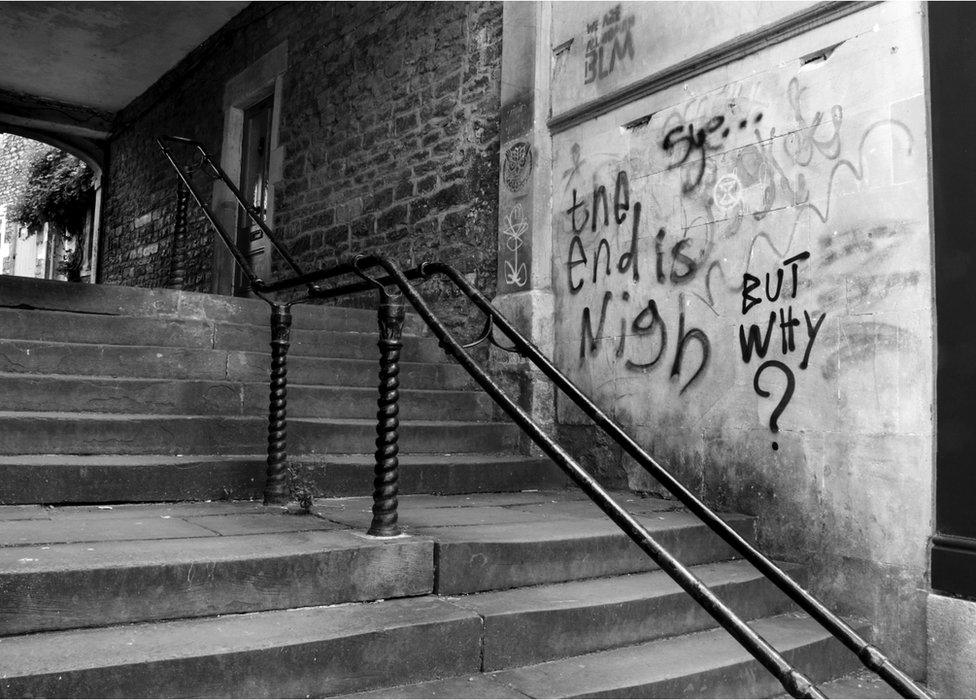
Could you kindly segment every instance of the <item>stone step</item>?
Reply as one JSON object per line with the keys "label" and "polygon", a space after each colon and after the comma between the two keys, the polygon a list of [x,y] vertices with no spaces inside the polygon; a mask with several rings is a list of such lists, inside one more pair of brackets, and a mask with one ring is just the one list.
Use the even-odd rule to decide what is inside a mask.
{"label": "stone step", "polygon": [[[237,499],[258,499],[262,497],[266,470],[266,456],[259,454],[249,456],[173,455],[28,455],[0,456],[0,504],[65,503],[110,503]],[[404,454],[400,456],[400,492],[404,494],[423,493],[457,494],[555,488],[568,485],[568,480],[557,467],[547,460],[507,454]],[[373,454],[313,456],[293,454],[289,459],[318,496],[359,496],[371,493],[373,486]]]}
{"label": "stone step", "polygon": [[[441,564],[434,548],[444,533],[383,540],[362,537],[365,531],[322,517],[293,515],[283,509],[247,502],[116,506],[110,508],[70,507],[1,513],[0,548],[0,635],[131,622],[196,617],[427,594],[433,591],[434,572]],[[626,644],[708,627],[708,618],[660,571],[650,573],[472,595],[457,599],[455,604],[479,614],[485,620],[484,669],[495,669]],[[699,567],[703,580],[727,593],[730,604],[751,618],[781,609],[788,603],[741,561]],[[406,496],[400,510],[403,522],[427,508]],[[493,507],[470,505],[441,511],[469,511],[478,518]]]}
{"label": "stone step", "polygon": [[[313,516],[294,515],[256,504],[222,504],[220,509],[180,505],[124,509],[107,514],[56,514],[49,520],[5,521],[0,560],[0,636],[143,621],[177,619],[423,595],[431,593],[433,580],[433,541],[423,538],[377,539],[343,529]],[[55,544],[66,539],[87,541]]]}
{"label": "stone step", "polygon": [[445,601],[427,597],[390,600],[368,604],[361,603],[69,631],[32,634],[3,639],[0,660],[0,697],[302,697],[346,694],[365,689],[478,672],[480,661],[481,618]]}
{"label": "stone step", "polygon": [[[356,333],[293,327],[290,337],[289,356],[297,356],[364,359],[378,361],[379,353],[377,345],[378,336],[376,331]],[[214,345],[216,349],[268,352],[270,333],[268,327],[236,324],[220,324],[215,327]],[[405,334],[402,338],[401,360],[414,362],[448,362],[447,357],[434,338]]]}
{"label": "stone step", "polygon": [[[158,318],[100,315],[50,311],[35,311],[0,307],[0,335],[4,339],[77,344],[196,348],[201,349],[243,350],[268,354],[270,346],[270,329],[268,325],[250,325],[235,323],[219,323],[203,319]],[[366,332],[344,332],[337,330],[311,329],[293,325],[289,354],[333,358],[377,359],[377,331],[373,327]],[[433,338],[404,335],[402,357],[415,362],[446,362],[446,357]]]}
{"label": "stone step", "polygon": [[[433,503],[400,512],[399,522],[405,532],[437,540],[436,594],[455,595],[618,575],[654,570],[657,566],[593,504],[576,490],[537,502],[508,501],[504,493],[480,507],[446,508]],[[639,517],[657,541],[686,565],[733,559],[737,554],[693,516],[678,507],[675,502],[658,499],[641,499],[628,494],[617,494],[618,502]],[[318,504],[315,511],[322,517],[358,530],[366,530],[371,520],[371,500],[350,498],[347,502]],[[723,517],[738,531],[751,540],[754,535],[754,517],[732,514]]]}
{"label": "stone step", "polygon": [[[0,372],[8,373],[114,377],[188,379],[195,380],[268,381],[270,369],[269,353],[188,348],[60,343],[33,341],[0,340]],[[378,359],[328,358],[293,356],[287,362],[289,382],[302,384],[340,386],[377,386]],[[473,382],[461,367],[443,362],[425,363],[404,361],[400,363],[400,388],[459,389],[473,387]]]}
{"label": "stone step", "polygon": [[[98,413],[4,412],[0,413],[0,454],[11,455],[38,454],[204,454],[225,455],[262,452],[267,446],[267,417],[247,417],[160,415],[154,416]],[[470,423],[455,421],[403,421],[400,427],[400,449],[404,452],[501,452],[514,449],[517,437],[516,426],[505,423]],[[373,448],[376,437],[376,421],[372,420],[295,418],[288,421],[288,446],[296,454],[359,454]]]}
{"label": "stone step", "polygon": [[[781,684],[722,629],[713,629],[642,644],[489,673],[459,675],[453,678],[385,688],[356,694],[349,697],[421,698],[547,698],[551,697],[734,698],[768,697],[782,692]],[[859,665],[856,657],[807,616],[800,613],[787,613],[754,621],[751,626],[815,683],[835,678]],[[865,624],[854,622],[864,630]]]}
{"label": "stone step", "polygon": [[[264,326],[270,321],[269,305],[261,300],[165,289],[79,284],[2,275],[0,279],[0,307],[39,310],[72,312],[82,314],[118,316],[139,316],[158,319],[204,320],[214,322],[241,323]],[[303,304],[292,307],[295,326],[300,328],[360,332],[376,332],[376,310]],[[406,332],[419,333],[423,323],[413,314],[408,312],[405,327]]]}
{"label": "stone step", "polygon": [[[266,382],[195,381],[191,380],[79,377],[68,375],[35,375],[0,373],[0,382],[4,395],[4,409],[11,411],[31,411],[94,412],[132,414],[169,414],[247,416],[265,416],[268,410],[269,388]],[[287,387],[287,409],[289,418],[375,418],[378,392],[375,387],[332,387],[292,384]],[[400,419],[446,420],[460,417],[472,421],[488,421],[493,415],[492,401],[485,393],[470,391],[417,390],[405,387],[400,396]]]}
{"label": "stone step", "polygon": [[[482,657],[482,671],[491,671],[620,647],[711,628],[715,621],[663,571],[474,594],[452,599],[458,606],[478,613],[485,622]],[[792,608],[791,601],[747,563],[740,560],[695,566],[692,570],[710,589],[744,619],[752,619],[784,612]],[[786,567],[796,573],[799,567]]]}

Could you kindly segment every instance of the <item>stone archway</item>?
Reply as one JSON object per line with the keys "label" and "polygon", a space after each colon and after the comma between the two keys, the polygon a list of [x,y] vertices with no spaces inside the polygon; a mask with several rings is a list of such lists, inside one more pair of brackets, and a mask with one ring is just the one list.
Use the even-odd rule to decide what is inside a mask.
{"label": "stone archway", "polygon": [[80,242],[83,252],[81,275],[82,279],[90,283],[96,283],[98,275],[99,245],[104,175],[105,152],[101,143],[90,139],[69,135],[52,133],[45,130],[7,124],[0,121],[0,133],[6,133],[50,145],[76,157],[87,165],[93,171],[94,194],[90,213]]}

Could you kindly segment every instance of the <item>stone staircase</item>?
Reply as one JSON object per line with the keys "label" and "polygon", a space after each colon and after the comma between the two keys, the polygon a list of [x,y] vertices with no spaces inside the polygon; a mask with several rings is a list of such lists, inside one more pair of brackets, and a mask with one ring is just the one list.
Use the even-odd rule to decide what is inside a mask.
{"label": "stone staircase", "polygon": [[[0,504],[195,500],[258,497],[263,484],[266,445],[270,331],[268,306],[264,302],[173,291],[83,285],[0,276],[0,383],[4,398],[0,412]],[[363,495],[371,492],[378,367],[375,313],[367,310],[297,306],[288,369],[288,453],[321,495]],[[408,320],[401,365],[402,492],[494,491],[566,483],[548,462],[512,456],[515,426],[494,420],[490,399],[474,390],[463,370],[448,363],[433,339],[419,336],[418,320]]]}
{"label": "stone staircase", "polygon": [[[289,445],[319,497],[310,516],[255,503],[263,485],[268,311],[264,303],[166,291],[82,286],[0,277],[0,503],[0,634],[0,696],[169,697],[203,696],[524,697],[578,696],[681,697],[779,695],[780,685],[754,661],[547,461],[514,455],[515,427],[495,419],[491,405],[409,320],[402,374],[401,538],[378,540],[364,535],[370,519],[376,364],[374,314],[348,309],[297,308],[289,368]],[[856,660],[684,510],[671,501],[616,494],[650,531],[804,672],[820,682],[855,669]],[[754,519],[729,513],[726,520],[751,538]]]}

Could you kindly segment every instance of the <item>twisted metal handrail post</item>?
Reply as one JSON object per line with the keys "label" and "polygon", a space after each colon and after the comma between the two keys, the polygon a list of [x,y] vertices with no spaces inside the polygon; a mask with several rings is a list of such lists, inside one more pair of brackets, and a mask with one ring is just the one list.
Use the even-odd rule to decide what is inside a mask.
{"label": "twisted metal handrail post", "polygon": [[515,350],[531,361],[563,392],[606,433],[673,495],[714,532],[737,551],[814,619],[852,651],[866,668],[874,672],[905,698],[929,698],[928,694],[875,647],[864,639],[852,628],[829,610],[718,516],[657,462],[612,419],[587,397],[530,341],[520,334],[477,288],[472,285],[455,269],[446,263],[435,262],[420,264],[421,275],[426,278],[434,274],[444,274],[513,342]]}
{"label": "twisted metal handrail post", "polygon": [[396,289],[389,291],[383,283],[367,273],[361,264],[367,260],[362,256],[357,256],[352,263],[352,270],[378,292],[377,318],[379,331],[377,344],[380,351],[377,422],[376,430],[372,519],[367,535],[378,537],[395,537],[401,534],[398,522],[398,490],[399,468],[398,454],[399,400],[399,361],[402,344],[402,333],[405,317],[403,297]]}
{"label": "twisted metal handrail post", "polygon": [[182,180],[178,180],[177,187],[177,195],[172,247],[171,252],[169,282],[167,286],[174,289],[182,290],[185,279],[185,243],[187,227],[188,191]]}
{"label": "twisted metal handrail post", "polygon": [[378,311],[380,361],[379,370],[379,391],[377,417],[372,522],[366,534],[381,537],[393,537],[402,533],[398,525],[398,490],[399,464],[398,459],[399,367],[405,311],[402,295],[398,292],[390,293],[384,291],[381,295]]}
{"label": "twisted metal handrail post", "polygon": [[290,331],[292,323],[290,304],[274,303],[272,307],[271,320],[271,360],[267,463],[264,499],[265,505],[287,503],[290,497],[287,485],[287,447],[286,443],[287,423],[287,355],[290,345]]}
{"label": "twisted metal handrail post", "polygon": [[649,532],[633,515],[623,508],[557,443],[482,370],[464,348],[437,318],[398,266],[382,256],[373,255],[357,258],[358,267],[378,266],[384,269],[438,339],[442,348],[457,361],[513,420],[590,498],[633,541],[674,580],[755,658],[780,681],[786,691],[794,697],[819,698],[824,697],[812,682],[794,668],[760,635],[753,630],[727,606],[697,577],[655,541]]}

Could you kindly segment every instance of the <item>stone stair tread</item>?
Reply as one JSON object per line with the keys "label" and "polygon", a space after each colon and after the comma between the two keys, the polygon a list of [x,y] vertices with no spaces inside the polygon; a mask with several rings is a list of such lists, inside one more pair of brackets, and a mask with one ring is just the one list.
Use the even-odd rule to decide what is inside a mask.
{"label": "stone stair tread", "polygon": [[[230,416],[237,415],[266,416],[268,409],[268,382],[213,379],[76,377],[64,375],[0,374],[6,395],[5,408],[11,411],[54,411],[87,412],[94,411],[117,414]],[[288,386],[288,413],[291,418],[311,417],[332,418],[375,418],[377,391],[376,386],[347,386],[295,383]],[[478,422],[490,419],[493,412],[490,398],[483,393],[470,390],[405,386],[400,392],[400,418],[407,419],[418,417],[433,420],[462,416]]]}
{"label": "stone stair tread", "polygon": [[[444,522],[444,518],[437,514],[426,515],[422,513],[412,515],[417,531],[436,530],[447,527],[451,529],[439,533],[445,542],[501,543],[526,542],[541,543],[591,538],[602,538],[609,534],[622,533],[618,527],[601,513],[595,512],[590,515],[581,515],[577,512],[533,514],[529,512],[524,513],[516,506],[504,509],[529,517],[532,526],[524,526],[517,522],[479,523]],[[700,528],[706,533],[705,527],[697,517],[683,510],[650,514],[637,514],[640,521],[651,533],[690,528]],[[736,527],[747,528],[752,526],[754,517],[736,514],[721,514],[726,521]],[[531,511],[531,505],[524,510]]]}
{"label": "stone stair tread", "polygon": [[[187,347],[69,343],[46,341],[0,339],[0,370],[10,374],[29,375],[154,378],[221,379],[252,381],[267,381],[269,362],[268,352]],[[340,377],[355,371],[369,372],[369,385],[374,384],[379,358],[325,357],[298,354],[290,357],[289,373],[296,381],[312,376]],[[402,382],[412,379],[412,375],[419,375],[427,382],[472,385],[463,369],[445,360],[426,361],[405,357],[400,364]],[[336,383],[335,378],[311,383]]]}
{"label": "stone stair tread", "polygon": [[[28,419],[96,421],[139,422],[153,423],[163,420],[184,421],[215,420],[245,422],[257,419],[266,420],[263,416],[221,415],[155,414],[134,414],[122,413],[50,411],[0,411],[0,420],[15,418],[20,419]],[[412,425],[418,427],[433,427],[437,426],[450,427],[476,426],[480,428],[497,427],[512,427],[511,423],[496,421],[428,420],[416,419],[400,420],[401,429],[405,429]],[[376,425],[376,419],[299,417],[288,420],[290,424],[329,424],[355,426]]]}
{"label": "stone stair tread", "polygon": [[[644,642],[712,627],[715,621],[663,571],[657,571],[473,594],[449,599],[461,607],[477,612],[485,622],[482,669],[486,671],[514,667]],[[793,608],[791,601],[743,560],[699,564],[690,568],[713,592],[745,620],[788,611]]]}
{"label": "stone stair tread", "polygon": [[[52,454],[0,455],[0,503],[15,504],[44,503],[120,503],[194,500],[261,499],[266,469],[265,454],[219,455],[185,453],[176,455],[158,454]],[[469,452],[415,452],[399,454],[401,497],[412,498],[409,494],[475,494],[526,489],[549,489],[569,486],[569,479],[547,459],[504,453]],[[289,459],[319,496],[348,497],[372,493],[375,455],[358,453],[316,455],[295,453]]]}
{"label": "stone stair tread", "polygon": [[[0,307],[0,327],[5,341],[64,343],[80,345],[105,345],[111,347],[182,347],[201,350],[263,352],[269,347],[270,329],[267,322],[260,325],[192,319],[83,314],[55,311],[33,311]],[[336,328],[304,328],[298,325],[292,327],[289,355],[294,356],[364,358],[378,357],[376,322],[369,327],[360,329]],[[446,362],[447,358],[434,338],[403,332],[404,357],[433,362]]]}
{"label": "stone stair tread", "polygon": [[[268,303],[256,299],[156,288],[131,287],[106,284],[90,285],[1,275],[0,280],[0,308],[40,311],[62,311],[92,315],[151,317],[157,319],[199,319],[215,321],[237,320],[259,325],[267,323],[270,315]],[[376,327],[376,310],[312,304],[301,304],[291,308],[295,325],[327,330],[339,320],[348,320],[369,331]],[[419,317],[408,307],[404,329],[412,332],[423,327]]]}
{"label": "stone stair tread", "polygon": [[[118,455],[27,454],[23,455],[0,455],[0,465],[10,464],[39,466],[44,465],[125,465],[136,466],[143,465],[195,463],[206,460],[217,462],[234,462],[253,459],[263,462],[267,459],[265,454],[217,455],[204,454],[194,455],[148,454]],[[486,465],[511,462],[536,463],[547,460],[535,457],[503,453],[456,453],[416,451],[399,455],[400,466],[431,463]],[[345,453],[332,455],[311,455],[293,454],[288,458],[297,462],[310,460],[321,463],[332,464],[372,466],[375,460],[373,453]],[[581,499],[586,497],[580,492]],[[0,512],[5,508],[0,505]]]}
{"label": "stone stair tread", "polygon": [[[344,693],[380,685],[398,677],[421,678],[477,671],[481,621],[476,615],[436,598],[424,597],[222,616],[25,635],[0,639],[0,693],[23,696],[27,689],[39,695],[108,696],[154,695],[159,696],[299,696]],[[423,643],[437,638],[438,644]]]}
{"label": "stone stair tread", "polygon": [[[86,513],[72,516],[56,513],[43,519],[8,521],[0,529],[0,563],[8,554],[5,548],[29,545],[46,545],[65,543],[201,538],[232,534],[251,534],[339,529],[341,526],[319,518],[283,517],[278,513],[258,511],[246,514],[202,514],[193,516],[141,513],[118,514],[122,517],[110,517],[105,513]],[[32,555],[38,561],[48,559],[50,555]]]}
{"label": "stone stair tread", "polygon": [[[256,452],[263,449],[267,440],[267,418],[257,415],[192,415],[77,412],[21,412],[1,411],[0,416],[0,452],[7,454],[197,454],[206,451],[216,454],[235,454],[241,451]],[[421,420],[407,419],[400,422],[400,450],[405,453],[418,449],[427,452],[496,452],[513,451],[517,441],[517,429],[513,424],[495,421]],[[296,454],[359,453],[376,445],[376,419],[292,417],[288,422],[288,446]]]}
{"label": "stone stair tread", "polygon": [[[505,590],[476,593],[451,599],[460,607],[474,611],[487,620],[496,617],[620,604],[655,596],[666,596],[682,592],[680,587],[665,571],[655,571],[604,578],[582,580]],[[697,565],[691,569],[709,588],[727,583],[740,583],[758,579],[762,576],[749,564],[741,559]],[[795,566],[787,565],[787,570],[796,570]]]}
{"label": "stone stair tread", "polygon": [[[757,697],[757,690],[775,693],[780,684],[725,631],[717,628],[630,646],[484,674],[484,681],[491,687],[507,688],[510,693],[500,697]],[[795,664],[801,655],[808,656],[814,645],[829,647],[813,672],[807,667],[813,664],[809,658],[804,658],[800,670],[814,676],[815,682],[835,676],[858,663],[855,657],[804,613],[786,613],[753,621],[750,626]],[[456,678],[357,693],[354,697],[448,697],[440,693],[445,689],[462,688],[469,675]]]}
{"label": "stone stair tread", "polygon": [[[0,634],[17,634],[153,620],[178,619],[430,594],[433,580],[433,541],[424,538],[374,539],[330,525],[317,518],[270,512],[222,512],[217,515],[176,508],[171,515],[113,517],[109,514],[64,516],[51,522],[17,521],[38,529],[72,526],[76,533],[65,544],[0,546]],[[166,536],[165,530],[133,527],[138,520],[157,527],[160,522],[189,524],[204,531],[169,539],[126,539],[131,537]]]}

